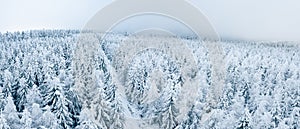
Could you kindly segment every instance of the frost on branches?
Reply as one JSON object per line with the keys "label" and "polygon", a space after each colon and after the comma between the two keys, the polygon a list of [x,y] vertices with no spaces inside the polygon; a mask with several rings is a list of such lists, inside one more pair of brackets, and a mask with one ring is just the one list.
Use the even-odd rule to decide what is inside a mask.
{"label": "frost on branches", "polygon": [[[152,48],[138,52],[132,57],[126,66],[125,78],[117,78],[113,63],[121,42],[128,38],[128,35],[116,34],[109,34],[106,39],[102,39],[99,35],[86,32],[82,34],[74,30],[43,30],[39,31],[31,31],[0,34],[0,129],[34,128],[77,129],[101,129],[131,128],[127,121],[129,113],[136,115],[140,118],[151,118],[143,123],[146,129],[148,124],[153,125],[158,128],[177,128],[181,129],[200,128],[300,128],[299,118],[300,114],[300,46],[291,42],[257,42],[235,41],[221,41],[225,55],[222,66],[226,68],[224,88],[218,103],[214,108],[208,108],[208,95],[211,89],[213,73],[211,69],[210,56],[204,45],[205,41],[197,41],[191,38],[183,38],[197,63],[197,73],[190,75],[199,77],[198,91],[194,91],[191,95],[196,95],[196,101],[190,105],[186,114],[182,115],[179,110],[181,105],[177,102],[182,99],[178,95],[183,89],[182,85],[187,82],[182,76],[182,65],[162,50]],[[116,92],[120,88],[124,88],[125,97],[121,98]],[[130,113],[125,109],[128,104],[132,105]],[[162,41],[160,36],[151,36],[158,41]],[[137,37],[130,37],[135,41],[142,41]],[[179,50],[184,48],[173,48]],[[179,119],[180,114],[183,118]]]}

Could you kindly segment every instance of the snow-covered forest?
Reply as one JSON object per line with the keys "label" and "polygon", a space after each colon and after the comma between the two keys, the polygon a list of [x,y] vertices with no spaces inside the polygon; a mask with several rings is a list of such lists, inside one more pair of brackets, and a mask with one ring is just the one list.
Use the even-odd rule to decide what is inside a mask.
{"label": "snow-covered forest", "polygon": [[[0,129],[29,129],[33,128],[50,129],[67,129],[71,128],[84,129],[107,129],[130,128],[123,101],[115,91],[119,88],[124,88],[126,93],[126,101],[130,104],[138,105],[140,118],[147,117],[144,121],[145,125],[152,125],[158,128],[168,129],[229,128],[274,128],[283,129],[290,128],[295,129],[300,127],[300,46],[290,42],[269,42],[221,41],[225,54],[223,67],[225,67],[226,73],[224,88],[221,97],[216,106],[211,109],[207,109],[207,95],[211,86],[211,65],[209,61],[209,54],[202,41],[196,41],[191,38],[183,38],[196,60],[199,80],[196,100],[189,108],[183,119],[179,119],[178,105],[176,93],[180,91],[180,85],[185,82],[181,77],[180,70],[182,66],[178,64],[167,56],[163,52],[150,49],[138,53],[130,63],[124,85],[116,81],[111,64],[114,60],[115,52],[121,41],[129,37],[128,35],[112,34],[108,36],[106,40],[99,40],[99,52],[83,61],[93,62],[91,66],[81,66],[74,63],[78,38],[81,32],[74,30],[38,30],[31,31],[0,34]],[[149,92],[149,86],[156,85],[161,95],[158,100],[147,105],[141,105],[148,97],[145,92]],[[162,71],[166,77],[152,77],[151,72]],[[206,112],[211,112],[211,117],[205,117]],[[159,40],[163,37],[151,36]],[[90,69],[86,72],[81,72],[85,70]]]}

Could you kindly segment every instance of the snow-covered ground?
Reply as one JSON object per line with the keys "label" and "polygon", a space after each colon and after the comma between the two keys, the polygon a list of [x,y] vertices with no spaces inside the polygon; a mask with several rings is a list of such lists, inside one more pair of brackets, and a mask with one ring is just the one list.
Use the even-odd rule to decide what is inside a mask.
{"label": "snow-covered ground", "polygon": [[[222,91],[216,105],[210,106],[210,96],[212,92],[212,73],[209,53],[205,47],[205,41],[199,41],[192,39],[181,39],[187,44],[187,48],[171,46],[172,50],[184,52],[193,56],[193,60],[187,60],[186,65],[178,63],[178,59],[173,58],[181,55],[175,56],[169,55],[162,50],[152,48],[135,53],[133,57],[126,58],[126,61],[120,60],[124,56],[132,55],[131,51],[122,51],[126,46],[120,44],[130,38],[132,43],[147,42],[151,40],[166,42],[175,42],[169,38],[159,36],[145,37],[129,37],[125,35],[116,34],[108,35],[105,40],[95,40],[91,37],[88,43],[96,41],[99,46],[95,49],[98,53],[87,53],[83,48],[87,45],[78,46],[78,39],[81,35],[78,31],[58,30],[43,30],[0,34],[0,104],[0,128],[96,128],[202,128],[300,128],[300,46],[295,42],[259,42],[237,41],[219,41],[224,51],[223,63],[221,67],[225,68],[225,78]],[[197,72],[184,77],[184,70],[187,65],[195,67]],[[187,88],[192,88],[192,92],[186,94]],[[186,78],[190,77],[196,81],[191,81]],[[188,101],[193,101],[193,103],[184,104]],[[195,66],[189,62],[196,62]]]}

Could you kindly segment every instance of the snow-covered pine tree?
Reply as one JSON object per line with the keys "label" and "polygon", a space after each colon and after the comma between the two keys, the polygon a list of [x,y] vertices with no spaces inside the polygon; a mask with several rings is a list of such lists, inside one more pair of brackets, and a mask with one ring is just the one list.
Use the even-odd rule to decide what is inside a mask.
{"label": "snow-covered pine tree", "polygon": [[32,109],[33,104],[36,104],[41,105],[43,100],[39,90],[37,86],[34,84],[33,85],[31,89],[30,88],[27,94],[26,95],[26,103],[25,105],[30,112]]}
{"label": "snow-covered pine tree", "polygon": [[125,126],[125,120],[123,112],[123,107],[122,109],[121,104],[116,98],[115,100],[112,104],[112,109],[111,113],[112,119],[111,117],[112,122],[110,128],[119,129],[123,129]]}
{"label": "snow-covered pine tree", "polygon": [[160,104],[161,104],[161,108],[157,111],[159,115],[157,116],[160,118],[155,118],[161,120],[160,127],[166,129],[171,129],[175,128],[180,124],[177,118],[179,111],[177,107],[176,106],[176,99],[177,93],[176,88],[183,82],[180,82],[179,78],[175,77],[175,76],[171,69],[168,78],[168,86],[164,89],[162,97],[159,99],[161,99]]}
{"label": "snow-covered pine tree", "polygon": [[30,88],[34,87],[32,86],[35,85],[35,77],[34,72],[32,67],[33,67],[31,63],[29,63],[29,62],[27,58],[30,58],[29,57],[30,55],[27,56],[26,60],[27,59],[26,61],[28,61],[25,63],[28,63],[27,70],[26,68],[26,72],[25,75],[26,73],[25,78],[27,79],[26,82],[29,88]]}
{"label": "snow-covered pine tree", "polygon": [[249,124],[251,120],[251,116],[252,117],[247,107],[246,106],[244,113],[244,114],[241,118],[240,123],[237,128],[240,129],[250,129],[251,127]]}
{"label": "snow-covered pine tree", "polygon": [[26,103],[26,97],[28,90],[29,92],[29,87],[27,83],[26,84],[26,80],[25,78],[21,78],[19,82],[19,87],[17,89],[16,98],[15,102],[16,101],[17,110],[20,112],[23,111],[24,107]]}
{"label": "snow-covered pine tree", "polygon": [[95,124],[93,120],[90,119],[93,118],[93,114],[91,112],[88,108],[83,108],[85,109],[82,109],[80,113],[79,120],[80,125],[77,126],[76,129],[98,129],[98,125],[96,123]]}
{"label": "snow-covered pine tree", "polygon": [[16,107],[13,101],[13,98],[10,96],[8,96],[7,99],[7,103],[3,111],[3,115],[4,115],[8,125],[10,126],[10,128],[14,129],[21,128],[22,126],[20,122],[19,114],[18,113],[16,109]]}
{"label": "snow-covered pine tree", "polygon": [[[136,109],[143,113],[139,115],[143,116],[148,115],[152,117],[149,122],[152,124],[158,125],[161,128],[175,128],[180,124],[177,118],[179,111],[176,106],[176,102],[178,98],[179,92],[183,82],[180,72],[176,63],[160,50],[152,49],[148,49],[139,53],[138,53],[134,59],[130,62],[129,68],[127,72],[126,85],[125,89],[127,98],[130,104],[135,105]],[[155,82],[156,84],[150,83],[150,78],[153,76],[162,76],[163,81]],[[157,101],[146,103],[147,99],[153,99],[152,96],[158,92],[162,95],[155,96]],[[158,91],[154,91],[149,94],[146,92],[152,87],[157,88]],[[154,81],[159,81],[158,79]],[[150,107],[148,110],[148,105]]]}
{"label": "snow-covered pine tree", "polygon": [[0,111],[4,111],[3,110],[6,104],[6,98],[3,96],[5,96],[3,92],[2,91],[3,87],[0,87]]}
{"label": "snow-covered pine tree", "polygon": [[300,113],[300,107],[294,107],[292,112],[291,115],[291,123],[290,121],[291,125],[290,127],[295,128],[300,128],[300,117],[299,119]]}
{"label": "snow-covered pine tree", "polygon": [[66,98],[64,94],[61,94],[59,99],[57,100],[60,102],[56,103],[56,107],[54,107],[54,111],[53,111],[56,115],[59,121],[58,121],[61,125],[62,127],[66,129],[71,128],[73,124],[74,124],[72,119],[71,116],[72,115],[69,111],[68,108],[68,104],[71,104],[71,102]]}
{"label": "snow-covered pine tree", "polygon": [[6,120],[1,110],[0,112],[0,129],[10,129],[9,125],[8,125]]}
{"label": "snow-covered pine tree", "polygon": [[71,103],[68,104],[68,109],[71,114],[72,122],[73,120],[72,128],[76,127],[79,123],[79,119],[78,117],[80,113],[81,107],[81,105],[76,94],[75,94],[73,89],[74,83],[74,81],[73,77],[71,73],[72,71],[69,69],[63,69],[59,70],[59,74],[58,77],[60,80],[64,85],[63,89],[64,91],[64,93],[67,99],[70,100]]}
{"label": "snow-covered pine tree", "polygon": [[189,111],[187,115],[187,119],[181,123],[180,124],[179,129],[198,129],[200,128],[201,112],[199,112],[196,108],[195,110],[195,106],[193,106],[190,111]]}
{"label": "snow-covered pine tree", "polygon": [[253,121],[250,121],[249,124],[254,128],[271,128],[272,124],[271,126],[272,116],[269,110],[267,110],[271,107],[269,107],[269,103],[272,101],[268,100],[260,100],[259,104],[256,111],[254,112],[253,117]]}
{"label": "snow-covered pine tree", "polygon": [[[14,99],[13,99],[17,109],[18,112],[19,110],[19,106],[18,106],[20,102],[18,101],[21,99],[18,99],[19,95],[18,94],[18,90],[20,86],[20,79],[22,78],[21,73],[21,63],[20,59],[17,54],[16,52],[15,55],[15,64],[10,67],[13,69],[12,72],[13,79],[11,89],[11,93],[13,94],[11,94]],[[23,81],[24,83],[25,85],[25,80]],[[22,107],[21,105],[20,107]]]}
{"label": "snow-covered pine tree", "polygon": [[166,129],[172,129],[178,126],[178,122],[177,117],[178,113],[179,113],[177,108],[175,106],[174,99],[175,98],[171,97],[162,105],[166,105],[164,106],[166,107],[161,110],[162,116],[162,125],[159,127]]}
{"label": "snow-covered pine tree", "polygon": [[68,105],[71,104],[71,101],[66,98],[63,88],[64,87],[64,83],[63,85],[58,78],[54,77],[53,76],[53,80],[52,80],[47,84],[50,84],[46,87],[48,87],[48,92],[47,90],[46,95],[44,101],[44,106],[48,105],[51,109],[58,119],[58,123],[63,127],[61,128],[69,128],[72,126],[73,122],[71,118],[71,114],[68,109]]}
{"label": "snow-covered pine tree", "polygon": [[[75,87],[77,91],[78,96],[82,105],[82,110],[89,111],[93,114],[89,120],[86,120],[86,122],[96,124],[98,128],[111,128],[112,125],[115,128],[124,126],[119,123],[123,123],[120,115],[122,115],[119,107],[116,105],[120,104],[114,101],[116,101],[115,93],[116,87],[112,79],[109,67],[109,61],[105,57],[104,52],[100,49],[99,44],[99,40],[93,35],[86,34],[88,35],[83,35],[80,38],[81,43],[77,44],[78,49],[76,54],[76,58],[74,63],[75,81]],[[80,113],[84,116],[83,112]],[[85,122],[82,119],[81,122]]]}
{"label": "snow-covered pine tree", "polygon": [[102,80],[100,80],[99,75],[101,75],[100,73],[96,71],[97,76],[98,75],[96,84],[98,88],[96,89],[98,92],[98,93],[95,97],[92,104],[91,109],[93,113],[95,120],[94,120],[97,126],[100,128],[106,129],[110,127],[111,117],[111,110],[109,101],[107,101],[104,97],[104,92]]}
{"label": "snow-covered pine tree", "polygon": [[51,66],[49,62],[48,61],[44,61],[46,62],[43,62],[43,66],[39,66],[42,68],[40,68],[40,72],[37,76],[38,80],[39,83],[40,81],[39,85],[37,85],[39,89],[40,93],[41,94],[43,99],[45,99],[44,97],[47,95],[48,87],[52,81],[54,76],[55,78],[56,76],[54,75],[54,71],[50,68]]}
{"label": "snow-covered pine tree", "polygon": [[22,113],[22,117],[20,121],[21,121],[22,125],[22,128],[25,129],[31,129],[32,125],[31,127],[32,123],[31,115],[30,112],[26,109],[28,108],[25,108]]}
{"label": "snow-covered pine tree", "polygon": [[[100,91],[103,85],[102,80],[101,81],[99,77],[96,77],[96,75],[100,76],[102,71],[100,70],[96,70],[95,65],[95,60],[94,56],[87,52],[91,52],[89,51],[82,51],[82,49],[92,49],[90,48],[85,48],[87,47],[91,47],[89,43],[84,44],[77,44],[79,45],[83,45],[77,48],[82,48],[76,52],[80,51],[76,57],[78,58],[76,62],[73,63],[75,69],[74,72],[76,73],[75,76],[75,87],[77,91],[76,91],[82,106],[82,110],[80,114],[80,126],[85,126],[86,123],[93,124],[92,126],[97,125],[98,128],[108,128],[107,125],[109,125],[110,117],[109,111],[109,107],[110,105],[104,100],[103,95],[103,91],[101,94]],[[88,112],[92,115],[86,115],[87,111]],[[82,39],[85,41],[88,39]],[[83,37],[81,38],[85,38],[87,37]],[[85,118],[88,117],[90,118]]]}
{"label": "snow-covered pine tree", "polygon": [[72,66],[74,68],[73,72],[74,72],[75,88],[80,101],[83,108],[85,108],[92,109],[91,105],[93,102],[95,97],[98,93],[97,88],[95,84],[95,78],[93,73],[95,70],[94,61],[95,48],[100,48],[95,46],[98,42],[98,40],[92,37],[89,37],[92,35],[85,34],[87,35],[82,35],[78,38],[78,42],[76,48]]}
{"label": "snow-covered pine tree", "polygon": [[161,127],[165,129],[171,129],[175,128],[180,124],[177,118],[177,117],[179,114],[179,110],[176,106],[176,102],[178,98],[179,92],[183,82],[182,78],[178,69],[178,68],[174,62],[170,61],[168,61],[167,66],[168,68],[166,72],[167,72],[167,86],[163,92],[162,101],[162,109],[161,111],[162,115],[162,119],[163,123],[162,123]]}
{"label": "snow-covered pine tree", "polygon": [[57,122],[59,122],[57,118],[54,113],[52,113],[50,108],[48,105],[44,107],[45,111],[42,116],[41,118],[42,124],[43,122],[42,126],[40,126],[41,128],[56,129],[60,129],[61,127],[61,125]]}
{"label": "snow-covered pine tree", "polygon": [[4,72],[4,79],[2,93],[4,93],[4,98],[8,97],[9,95],[10,93],[11,95],[12,89],[12,85],[13,81],[12,83],[13,77],[10,71],[6,69]]}
{"label": "snow-covered pine tree", "polygon": [[42,118],[43,113],[42,109],[41,109],[39,104],[35,103],[33,103],[31,107],[31,112],[32,126],[33,128],[37,128],[43,125],[42,121],[41,117]]}
{"label": "snow-covered pine tree", "polygon": [[106,63],[104,59],[102,63],[100,66],[101,74],[97,74],[101,76],[98,76],[97,78],[100,90],[99,88],[99,91],[101,96],[98,97],[102,99],[102,106],[107,108],[103,108],[103,115],[105,118],[105,111],[107,115],[108,113],[109,115],[109,122],[107,122],[108,129],[109,128],[122,129],[124,126],[124,117],[123,110],[121,106],[121,104],[116,96],[116,85],[113,81],[111,73],[112,70],[111,69],[107,61]]}

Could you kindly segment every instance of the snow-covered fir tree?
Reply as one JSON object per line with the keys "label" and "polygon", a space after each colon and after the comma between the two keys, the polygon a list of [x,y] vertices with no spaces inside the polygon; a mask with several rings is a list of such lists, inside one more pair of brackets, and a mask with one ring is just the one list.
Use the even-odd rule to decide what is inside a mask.
{"label": "snow-covered fir tree", "polygon": [[36,128],[41,126],[45,124],[42,122],[42,117],[43,113],[42,109],[41,109],[39,104],[35,103],[33,103],[31,107],[31,113],[30,111],[32,122],[32,127]]}
{"label": "snow-covered fir tree", "polygon": [[26,95],[26,103],[25,105],[29,111],[31,111],[33,107],[34,103],[35,104],[41,105],[43,100],[42,95],[41,95],[39,90],[37,86],[34,84],[31,89],[30,89]]}
{"label": "snow-covered fir tree", "polygon": [[44,105],[46,105],[50,106],[51,109],[58,119],[59,124],[63,127],[61,128],[69,128],[72,126],[73,122],[72,123],[71,113],[69,112],[68,105],[72,103],[65,95],[65,93],[63,89],[64,88],[64,84],[60,82],[59,78],[53,77],[53,81],[52,79],[51,82],[48,83],[48,90],[46,93],[46,95],[44,101]]}
{"label": "snow-covered fir tree", "polygon": [[6,119],[2,113],[2,110],[0,113],[0,128],[3,129],[10,129],[9,125],[7,123]]}
{"label": "snow-covered fir tree", "polygon": [[22,111],[23,110],[26,103],[27,103],[26,100],[26,96],[29,90],[29,86],[27,82],[26,84],[26,80],[25,78],[21,78],[19,81],[19,87],[17,88],[16,95],[16,103],[18,111]]}
{"label": "snow-covered fir tree", "polygon": [[[89,123],[93,125],[97,125],[97,127],[105,129],[113,127],[114,128],[123,128],[123,119],[121,111],[119,105],[115,96],[115,85],[112,80],[110,67],[108,61],[105,56],[102,50],[98,49],[97,45],[98,39],[94,37],[85,41],[91,41],[87,43],[81,43],[80,49],[75,64],[74,63],[75,71],[78,73],[75,80],[75,86],[77,90],[78,96],[82,104],[82,110],[92,112],[93,115],[89,119],[85,119],[81,120],[80,126],[85,126],[85,123]],[[81,115],[86,115],[83,111]],[[80,37],[83,38],[91,38],[89,37]],[[86,51],[87,49],[92,51]],[[79,118],[85,118],[84,116]]]}
{"label": "snow-covered fir tree", "polygon": [[[210,56],[205,47],[204,41],[198,42],[191,38],[184,39],[194,56],[197,63],[197,76],[201,76],[199,86],[201,90],[197,91],[198,98],[193,107],[189,107],[184,119],[178,119],[177,112],[181,105],[177,105],[180,98],[177,95],[181,87],[176,84],[184,83],[184,78],[180,78],[180,72],[181,64],[175,64],[164,50],[148,49],[135,53],[133,57],[124,57],[131,61],[126,64],[115,64],[123,61],[116,58],[122,42],[130,37],[129,35],[115,34],[107,35],[107,39],[98,39],[102,36],[87,34],[85,41],[89,41],[82,46],[77,46],[79,41],[79,31],[67,30],[39,30],[35,31],[13,32],[2,33],[0,37],[0,111],[0,128],[23,128],[27,127],[35,128],[127,128],[126,122],[128,114],[124,114],[124,101],[129,102],[135,108],[131,113],[141,115],[137,118],[153,118],[151,122],[145,124],[154,124],[161,128],[175,127],[180,128],[299,128],[299,92],[300,77],[299,62],[300,56],[299,45],[288,45],[284,42],[271,42],[220,41],[224,49],[224,55],[226,74],[224,88],[219,102],[216,106],[212,107],[206,105],[209,101],[207,97],[212,85],[212,76],[211,65],[209,61]],[[113,67],[119,68],[125,66],[124,78],[119,78],[115,75]],[[151,41],[146,37],[131,37],[134,44]],[[125,88],[127,98],[121,100],[116,92],[120,88]],[[82,64],[73,65],[79,56]],[[162,37],[151,36],[158,41],[163,41]],[[31,125],[23,123],[31,118]],[[179,51],[183,48],[173,48]],[[148,101],[155,98],[155,102]],[[176,89],[167,89],[174,86]],[[78,51],[77,48],[85,48]]]}
{"label": "snow-covered fir tree", "polygon": [[26,109],[28,108],[25,108],[22,113],[22,118],[20,120],[22,124],[22,128],[27,129],[31,129],[32,125],[31,113]]}
{"label": "snow-covered fir tree", "polygon": [[8,96],[7,99],[7,103],[2,113],[3,113],[4,117],[6,120],[6,121],[10,128],[22,128],[22,125],[20,121],[19,114],[16,109],[16,107],[13,101],[13,98],[10,96]]}
{"label": "snow-covered fir tree", "polygon": [[5,99],[8,95],[9,97],[9,95],[12,91],[11,86],[12,88],[12,84],[13,82],[12,81],[13,77],[10,71],[9,70],[5,70],[4,73],[3,77],[4,75],[3,85],[2,94],[3,92]]}
{"label": "snow-covered fir tree", "polygon": [[96,123],[94,123],[94,121],[90,119],[94,117],[93,116],[90,111],[91,110],[89,110],[86,108],[85,108],[81,110],[79,118],[80,125],[79,125],[75,128],[80,129],[97,129],[98,127]]}
{"label": "snow-covered fir tree", "polygon": [[1,107],[0,105],[0,110],[1,112],[4,108],[6,104],[6,99],[4,93],[3,94],[2,89],[4,88],[0,87],[0,103]]}
{"label": "snow-covered fir tree", "polygon": [[59,128],[57,129],[61,128],[61,124],[60,126],[59,121],[57,117],[53,112],[52,114],[50,107],[48,105],[44,108],[45,110],[45,111],[42,116],[41,119],[41,120],[43,124],[44,125],[42,125],[39,127],[46,128]]}

